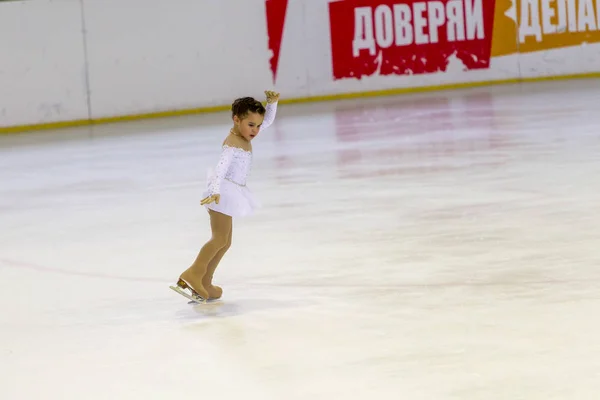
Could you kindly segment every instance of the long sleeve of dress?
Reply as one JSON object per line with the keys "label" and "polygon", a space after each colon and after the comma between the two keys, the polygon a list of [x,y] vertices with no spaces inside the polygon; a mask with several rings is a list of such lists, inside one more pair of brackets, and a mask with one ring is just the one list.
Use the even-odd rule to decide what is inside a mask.
{"label": "long sleeve of dress", "polygon": [[262,125],[261,126],[261,131],[267,129],[274,122],[277,110],[277,102],[273,103],[269,103],[265,106],[266,110]]}
{"label": "long sleeve of dress", "polygon": [[227,146],[223,146],[223,149],[216,167],[215,168],[213,176],[208,187],[209,195],[220,194],[220,186],[227,173],[232,161],[234,154],[234,148]]}

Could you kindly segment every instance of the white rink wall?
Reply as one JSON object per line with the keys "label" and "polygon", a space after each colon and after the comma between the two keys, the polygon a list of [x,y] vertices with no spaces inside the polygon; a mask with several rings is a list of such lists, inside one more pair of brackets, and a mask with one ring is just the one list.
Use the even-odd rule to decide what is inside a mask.
{"label": "white rink wall", "polygon": [[88,112],[86,89],[84,47],[83,48],[81,10],[78,1],[45,1],[41,1],[0,3],[0,126],[30,124],[87,118]]}
{"label": "white rink wall", "polygon": [[[448,50],[463,47],[478,62],[492,44],[492,36],[499,32],[499,23],[510,23],[511,10],[504,19],[483,0],[406,1],[240,0],[199,1],[199,0],[31,0],[0,3],[0,128],[105,118],[228,105],[233,99],[246,94],[262,98],[263,90],[272,88],[281,92],[284,100],[350,93],[600,72],[600,43],[586,43],[524,54],[492,54],[488,66],[465,70],[465,64]],[[493,40],[514,41],[515,46],[530,40],[541,42],[548,35],[590,34],[594,40],[600,24],[599,4],[585,10],[586,0],[568,0],[566,10],[548,8],[548,2],[539,0],[539,22],[513,30],[514,37],[494,37]],[[272,52],[269,40],[277,36],[278,17],[267,18],[267,7],[280,10],[286,5],[276,80],[271,67]],[[360,54],[353,68],[369,68],[368,64],[379,63],[380,67],[358,80],[356,77],[336,77],[336,68],[345,68],[346,58],[356,49]],[[423,60],[424,69],[436,62],[441,66],[437,72],[417,73],[411,65]],[[349,29],[355,40],[332,38],[335,32]],[[404,73],[387,74],[382,71],[392,63],[395,69],[407,68]],[[515,3],[520,7],[533,6],[536,0]],[[347,54],[334,53],[334,48],[342,48]]]}

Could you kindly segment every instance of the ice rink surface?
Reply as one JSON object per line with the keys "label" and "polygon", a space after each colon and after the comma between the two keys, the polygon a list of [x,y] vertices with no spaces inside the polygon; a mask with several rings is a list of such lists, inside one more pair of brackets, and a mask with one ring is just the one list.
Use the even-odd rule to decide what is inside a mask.
{"label": "ice rink surface", "polygon": [[234,221],[233,245],[216,272],[215,282],[225,290],[221,304],[194,306],[168,288],[191,262],[209,235],[208,214],[199,204],[207,169],[214,166],[231,123],[227,113],[108,125],[0,137],[0,400],[234,399],[287,400],[305,399],[510,400],[599,399],[600,391],[600,82],[588,81],[545,83],[305,105],[280,105],[276,122],[253,142],[255,158],[249,186],[263,203],[256,216]]}

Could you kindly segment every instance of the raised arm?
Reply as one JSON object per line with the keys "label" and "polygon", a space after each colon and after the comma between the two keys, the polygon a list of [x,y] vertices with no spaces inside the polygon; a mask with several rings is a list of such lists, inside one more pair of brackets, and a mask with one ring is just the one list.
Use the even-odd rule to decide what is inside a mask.
{"label": "raised arm", "polygon": [[276,92],[272,91],[264,91],[267,98],[266,110],[262,125],[261,126],[261,131],[268,128],[274,122],[277,110],[277,106],[280,94]]}
{"label": "raised arm", "polygon": [[267,129],[274,122],[277,110],[277,102],[273,102],[275,103],[267,103],[266,107],[266,110],[262,125],[261,126],[261,131]]}

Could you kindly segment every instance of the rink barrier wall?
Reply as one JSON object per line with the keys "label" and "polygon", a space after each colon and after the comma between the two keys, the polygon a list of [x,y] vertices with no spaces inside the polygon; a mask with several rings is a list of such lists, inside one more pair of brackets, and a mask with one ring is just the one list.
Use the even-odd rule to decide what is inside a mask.
{"label": "rink barrier wall", "polygon": [[[252,95],[259,98],[267,88],[282,92],[282,104],[346,99],[539,81],[600,77],[600,0],[565,0],[554,2],[535,0],[261,0],[203,2],[180,0],[161,2],[154,0],[48,0],[0,2],[0,45],[3,49],[0,87],[0,134],[177,116],[228,110],[234,97]],[[197,40],[206,37],[220,40]],[[237,67],[244,60],[244,69]]]}
{"label": "rink barrier wall", "polygon": [[[375,91],[347,93],[281,100],[279,104],[297,104],[318,102],[346,100],[360,98],[379,97],[421,93],[437,91],[466,89],[480,87],[552,81],[563,81],[570,80],[600,78],[600,73],[588,73],[586,74],[578,74],[535,78],[515,79],[462,83],[426,87],[400,88]],[[177,110],[143,114],[136,114],[96,119],[87,119],[30,125],[0,127],[0,134],[9,134],[79,127],[146,120],[182,116],[195,115],[228,111],[231,109],[231,104],[220,106]]]}

